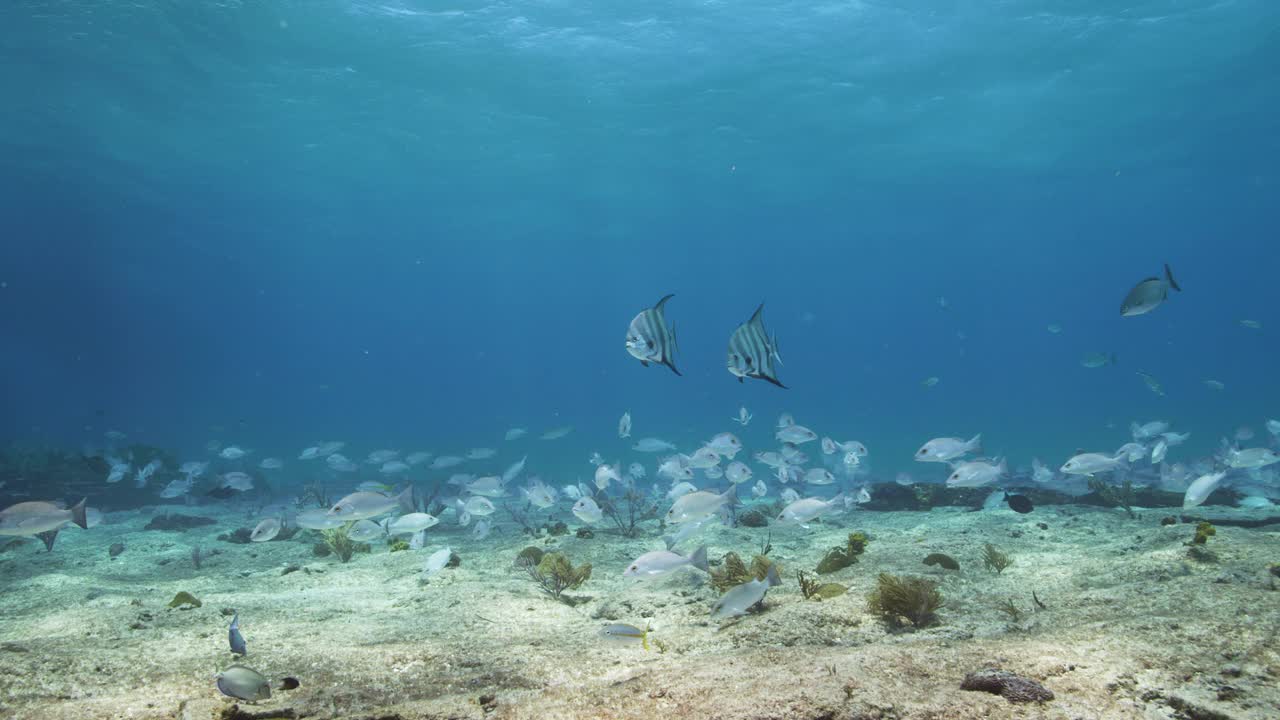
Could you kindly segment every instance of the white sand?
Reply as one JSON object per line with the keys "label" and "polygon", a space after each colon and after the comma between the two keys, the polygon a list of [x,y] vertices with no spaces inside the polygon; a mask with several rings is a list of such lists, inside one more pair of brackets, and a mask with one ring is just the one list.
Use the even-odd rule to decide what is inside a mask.
{"label": "white sand", "polygon": [[[571,596],[591,598],[574,607],[548,599],[512,562],[529,540],[503,521],[486,541],[472,540],[469,529],[437,527],[423,551],[358,555],[348,564],[312,555],[316,535],[304,531],[291,541],[236,545],[214,540],[217,534],[253,523],[243,515],[200,508],[179,511],[219,518],[219,525],[182,532],[142,531],[153,512],[113,514],[91,531],[66,530],[51,555],[36,541],[0,554],[0,718],[216,718],[234,703],[215,691],[213,673],[231,664],[223,608],[237,608],[250,652],[244,663],[274,678],[297,676],[302,687],[245,709],[253,713],[292,707],[300,716],[323,718],[824,718],[839,719],[1088,718],[1280,718],[1280,594],[1266,566],[1280,560],[1276,529],[1220,527],[1208,545],[1221,560],[1209,565],[1185,558],[1192,525],[1159,526],[1163,511],[1145,509],[1135,521],[1120,512],[1063,505],[1026,515],[941,509],[926,513],[853,513],[812,529],[711,528],[702,535],[714,561],[732,549],[748,560],[769,532],[785,583],[769,593],[765,609],[720,629],[707,616],[717,594],[698,572],[685,568],[669,579],[641,584],[620,577],[628,560],[662,545],[654,522],[634,541],[598,529],[594,539],[562,538],[536,541],[594,565],[592,578]],[[893,632],[867,611],[865,599],[879,571],[939,578],[946,601],[936,628]],[[861,563],[820,579],[849,585],[849,594],[824,602],[803,601],[795,579],[856,528],[873,536]],[[996,666],[1043,682],[1057,697],[1042,705],[1015,705],[998,696],[958,690],[965,673]],[[666,652],[606,643],[596,633],[608,619],[653,627]],[[427,554],[447,544],[463,561],[423,585],[418,574]],[[992,541],[1015,559],[1001,576],[982,568],[979,549]],[[957,573],[926,567],[920,561],[930,552],[946,552],[963,564]],[[197,610],[170,610],[165,604],[182,589],[204,602]],[[189,558],[193,545],[220,552],[196,571]],[[995,607],[1012,598],[1024,614],[1015,624]],[[106,549],[117,541],[128,548],[112,561]],[[1034,612],[1033,589],[1049,608]],[[289,563],[305,569],[282,576]]]}

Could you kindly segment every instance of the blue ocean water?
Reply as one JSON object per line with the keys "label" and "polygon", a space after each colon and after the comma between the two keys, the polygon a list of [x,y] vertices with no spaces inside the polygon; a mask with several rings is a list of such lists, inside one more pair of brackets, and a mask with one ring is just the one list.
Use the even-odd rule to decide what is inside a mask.
{"label": "blue ocean water", "polygon": [[[1266,0],[1126,2],[519,3],[325,0],[203,3],[21,0],[0,5],[0,223],[2,436],[76,446],[114,428],[157,445],[197,451],[210,440],[292,452],[317,439],[340,438],[360,447],[462,448],[498,444],[506,427],[576,427],[542,462],[585,463],[587,450],[612,447],[618,415],[631,411],[637,434],[693,443],[724,429],[743,404],[758,416],[743,440],[770,442],[772,419],[783,410],[830,435],[868,444],[876,471],[891,476],[928,437],[983,433],[990,453],[1057,465],[1078,448],[1110,450],[1126,440],[1128,421],[1162,418],[1191,433],[1189,454],[1206,454],[1241,424],[1257,429],[1277,410],[1275,287],[1280,98],[1280,6]],[[723,368],[727,337],[761,303],[780,344],[785,391],[760,382],[737,383]],[[636,363],[621,346],[629,318],[669,292],[684,376]],[[1120,318],[1119,305],[1129,287],[1169,263],[1184,290],[1148,316]],[[1116,352],[1119,365],[1086,370],[1082,355]],[[1159,377],[1167,395],[1152,394],[1135,370]]]}

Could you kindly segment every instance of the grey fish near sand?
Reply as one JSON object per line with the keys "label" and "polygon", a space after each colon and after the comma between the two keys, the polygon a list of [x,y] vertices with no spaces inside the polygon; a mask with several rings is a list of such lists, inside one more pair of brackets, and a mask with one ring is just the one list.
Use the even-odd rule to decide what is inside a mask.
{"label": "grey fish near sand", "polygon": [[332,506],[328,514],[348,521],[371,518],[391,512],[397,508],[401,508],[406,512],[415,512],[411,485],[395,497],[373,492],[357,492],[347,495]]}
{"label": "grey fish near sand", "polygon": [[83,499],[69,510],[59,503],[42,501],[31,501],[19,503],[0,511],[0,535],[9,536],[32,536],[58,529],[69,523],[73,523],[84,529],[88,528],[85,509],[86,499]]}
{"label": "grey fish near sand", "polygon": [[270,681],[263,675],[252,669],[238,665],[233,665],[215,677],[218,690],[224,695],[249,702],[254,702],[269,699],[271,695]]}
{"label": "grey fish near sand", "polygon": [[228,636],[231,653],[243,656],[247,654],[247,648],[246,643],[240,631],[238,623],[238,611],[234,616],[228,631]]}
{"label": "grey fish near sand", "polygon": [[749,609],[763,600],[769,588],[779,585],[781,581],[776,571],[776,567],[770,564],[765,580],[757,579],[736,586],[727,591],[714,605],[711,612],[712,619],[717,621],[727,619],[745,614]]}

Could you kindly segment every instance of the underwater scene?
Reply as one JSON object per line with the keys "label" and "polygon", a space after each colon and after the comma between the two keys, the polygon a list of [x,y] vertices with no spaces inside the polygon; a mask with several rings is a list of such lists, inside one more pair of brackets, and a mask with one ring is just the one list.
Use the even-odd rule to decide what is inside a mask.
{"label": "underwater scene", "polygon": [[0,400],[0,717],[24,720],[508,720],[713,718],[719,720],[1280,720],[1280,241],[1280,4],[1270,0],[815,0],[811,2],[480,0],[8,0],[0,5]]}

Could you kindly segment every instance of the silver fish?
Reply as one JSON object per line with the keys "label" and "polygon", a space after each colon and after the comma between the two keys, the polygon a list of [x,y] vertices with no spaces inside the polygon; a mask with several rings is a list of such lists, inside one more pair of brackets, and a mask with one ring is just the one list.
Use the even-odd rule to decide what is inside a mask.
{"label": "silver fish", "polygon": [[603,627],[600,632],[600,636],[611,642],[621,644],[629,644],[640,643],[644,650],[648,650],[647,636],[649,632],[648,627],[642,629],[628,624],[614,623]]}
{"label": "silver fish", "polygon": [[582,497],[573,505],[572,510],[573,514],[581,521],[588,524],[593,524],[601,521],[603,517],[603,512],[599,505],[590,497]]}
{"label": "silver fish", "polygon": [[427,513],[415,512],[400,516],[387,527],[390,535],[411,534],[435,526],[440,521],[436,517]]}
{"label": "silver fish", "polygon": [[1126,463],[1126,454],[1111,456],[1099,453],[1083,453],[1070,458],[1059,470],[1066,474],[1091,476],[1097,473],[1113,471],[1125,467]]}
{"label": "silver fish", "polygon": [[752,607],[763,600],[769,588],[781,584],[781,580],[777,574],[775,565],[770,564],[765,580],[756,579],[739,585],[726,592],[714,605],[711,612],[712,620],[719,621],[745,614]]}
{"label": "silver fish", "polygon": [[295,522],[297,526],[306,529],[319,530],[332,529],[342,526],[346,521],[341,518],[330,515],[326,508],[312,508],[298,513]]}
{"label": "silver fish", "polygon": [[348,536],[353,540],[360,542],[369,542],[380,538],[386,535],[386,528],[378,523],[368,519],[363,519],[354,523],[348,530]]}
{"label": "silver fish", "polygon": [[39,501],[22,502],[0,511],[0,535],[11,536],[30,536],[58,529],[70,522],[88,530],[85,503],[83,499],[69,510],[58,503]]}
{"label": "silver fish", "polygon": [[1117,362],[1117,357],[1115,353],[1090,352],[1084,355],[1080,362],[1083,367],[1092,369],[1103,367],[1107,365],[1115,365]]}
{"label": "silver fish", "polygon": [[355,492],[341,499],[330,508],[328,515],[348,521],[370,518],[388,513],[400,506],[407,512],[415,512],[411,487],[407,487],[400,495],[393,497],[373,492]]}
{"label": "silver fish", "polygon": [[654,307],[640,312],[631,321],[626,335],[625,346],[628,353],[646,367],[652,362],[668,366],[677,376],[681,374],[674,364],[674,356],[678,348],[673,324],[669,326],[666,322],[664,314],[664,305],[675,295],[669,294],[659,300]]}
{"label": "silver fish", "polygon": [[844,508],[844,498],[843,494],[838,494],[829,501],[816,498],[801,499],[790,503],[781,511],[776,520],[778,524],[795,523],[807,528],[807,523],[823,515],[834,512],[841,512]]}
{"label": "silver fish", "polygon": [[689,566],[709,573],[706,545],[700,547],[687,557],[679,555],[669,550],[650,551],[642,555],[630,564],[622,575],[628,578],[651,579],[660,578],[670,574],[682,567]]}
{"label": "silver fish", "polygon": [[724,494],[717,494],[712,492],[700,491],[689,493],[678,498],[666,515],[666,523],[673,524],[698,520],[716,513],[723,507],[737,504],[736,485],[732,485]]}
{"label": "silver fish", "polygon": [[437,573],[446,567],[451,559],[453,554],[451,548],[446,547],[436,552],[429,556],[424,564],[423,575],[428,577]]}
{"label": "silver fish", "polygon": [[216,676],[216,685],[220,692],[227,696],[250,702],[254,702],[269,699],[271,695],[270,682],[266,677],[254,670],[240,665],[234,665]]}
{"label": "silver fish", "polygon": [[1181,293],[1181,289],[1173,277],[1169,266],[1166,262],[1164,266],[1164,278],[1150,277],[1143,280],[1133,287],[1123,300],[1120,311],[1121,316],[1135,316],[1151,312],[1164,302],[1167,298],[1169,288]]}
{"label": "silver fish", "polygon": [[1157,395],[1163,397],[1165,394],[1161,385],[1157,378],[1150,374],[1140,370],[1136,371],[1136,374],[1140,376],[1151,391]]}
{"label": "silver fish", "polygon": [[776,337],[770,338],[764,327],[762,318],[763,304],[761,304],[746,323],[739,326],[732,334],[729,341],[726,366],[729,372],[742,382],[746,378],[762,379],[786,390],[786,387],[777,378],[774,361],[782,362],[777,349]]}
{"label": "silver fish", "polygon": [[250,538],[251,542],[266,542],[275,538],[279,533],[282,527],[279,519],[275,518],[265,518],[254,529],[251,533]]}
{"label": "silver fish", "polygon": [[502,482],[504,485],[515,479],[524,469],[527,459],[526,455],[518,461],[509,466],[504,472],[502,476]]}
{"label": "silver fish", "polygon": [[1268,448],[1250,448],[1241,450],[1230,450],[1227,454],[1227,465],[1232,468],[1260,468],[1280,461],[1280,455]]}
{"label": "silver fish", "polygon": [[632,449],[638,452],[654,453],[668,451],[674,451],[677,447],[673,444],[659,438],[648,437],[641,439],[634,443]]}

